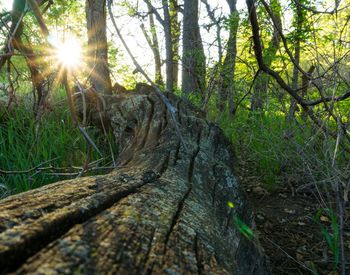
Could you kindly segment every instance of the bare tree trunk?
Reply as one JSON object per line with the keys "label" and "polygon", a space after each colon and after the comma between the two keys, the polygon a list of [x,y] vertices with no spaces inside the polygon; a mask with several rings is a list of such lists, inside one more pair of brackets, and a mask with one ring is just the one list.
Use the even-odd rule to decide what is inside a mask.
{"label": "bare tree trunk", "polygon": [[219,91],[220,95],[220,99],[219,110],[223,111],[227,102],[228,95],[233,96],[234,82],[235,65],[237,50],[236,46],[237,40],[237,34],[239,23],[239,15],[236,6],[237,0],[226,0],[230,8],[230,25],[229,39],[227,43],[226,57],[223,62],[222,69],[222,86]]}
{"label": "bare tree trunk", "polygon": [[178,19],[178,1],[176,0],[169,0],[169,7],[170,13],[172,41],[173,59],[173,84],[174,88],[178,88],[179,63],[180,58],[179,53],[179,42],[181,29]]}
{"label": "bare tree trunk", "polygon": [[198,0],[184,0],[183,35],[183,46],[182,69],[182,90],[188,98],[189,93],[194,92],[201,92],[205,91],[205,56],[201,38],[199,26],[198,21]]}
{"label": "bare tree trunk", "polygon": [[88,36],[88,51],[89,61],[88,59],[89,68],[91,68],[91,78],[90,80],[91,84],[96,91],[103,94],[112,94],[112,88],[109,69],[108,64],[108,50],[107,45],[106,22],[106,0],[86,0],[86,13]]}
{"label": "bare tree trunk", "polygon": [[[298,38],[296,41],[294,57],[295,62],[293,70],[292,83],[292,87],[295,91],[298,87],[299,72],[298,68],[300,61],[300,41]],[[292,99],[291,101],[291,105],[289,110],[288,119],[290,120],[294,118],[295,116],[295,114],[297,103],[295,99]]]}
{"label": "bare tree trunk", "polygon": [[[302,81],[301,88],[302,86],[301,95],[304,99],[305,98],[307,94],[307,91],[309,87],[310,83],[310,81],[306,75],[303,75],[302,77]],[[307,74],[311,76],[316,68],[315,65],[311,65],[307,73]],[[306,110],[302,109],[302,115],[301,115],[304,120],[306,120],[308,115],[305,111]]]}
{"label": "bare tree trunk", "polygon": [[[254,86],[252,99],[251,100],[251,110],[255,110],[262,111],[265,103],[268,92],[269,77],[266,73],[261,73],[256,80],[256,85]],[[280,37],[277,28],[274,27],[274,31],[270,41],[269,40],[269,45],[265,52],[264,59],[266,66],[270,67],[275,58],[275,57],[280,45]],[[281,8],[279,0],[272,0],[271,5],[271,9],[275,18],[274,18],[278,26],[278,29],[282,29],[281,12]]]}
{"label": "bare tree trunk", "polygon": [[[296,5],[296,11],[295,18],[296,24],[295,39],[294,37],[295,44],[294,61],[295,63],[293,68],[292,87],[295,90],[297,90],[298,86],[299,72],[298,68],[300,63],[300,58],[302,29],[303,19],[302,8],[298,5]],[[289,109],[288,119],[292,119],[295,117],[295,113],[297,104],[294,98],[291,101],[290,111]]]}
{"label": "bare tree trunk", "polygon": [[[175,31],[174,24],[173,20],[177,18],[177,13],[175,17],[174,16],[173,9],[175,8],[176,0],[162,0],[163,18],[158,11],[152,4],[150,0],[144,0],[144,1],[152,11],[162,26],[164,30],[165,38],[166,64],[166,90],[173,93],[174,87],[174,78],[177,83],[177,76],[173,75],[178,73],[174,61],[175,56],[174,55],[174,51],[178,46],[173,44],[176,40],[176,36],[173,36],[173,31]],[[175,67],[175,72],[174,71]]]}
{"label": "bare tree trunk", "polygon": [[142,21],[141,24],[141,28],[146,40],[150,47],[152,51],[154,57],[155,69],[155,83],[159,85],[163,85],[163,80],[161,70],[161,58],[158,39],[156,27],[154,19],[154,15],[152,11],[152,7],[148,4],[149,19],[149,23],[150,31],[151,35],[149,35]]}
{"label": "bare tree trunk", "polygon": [[173,92],[173,85],[174,87],[173,78],[173,54],[172,37],[172,33],[171,20],[169,8],[169,0],[162,0],[164,16],[163,24],[165,35],[166,58],[166,90],[170,92]]}
{"label": "bare tree trunk", "polygon": [[157,35],[156,26],[154,21],[154,17],[152,13],[151,12],[149,16],[151,32],[153,44],[153,50],[155,61],[155,80],[157,84],[161,85],[163,84],[163,80],[161,70],[161,57],[160,52],[158,39]]}
{"label": "bare tree trunk", "polygon": [[[111,174],[69,180],[50,185],[5,199],[0,202],[0,273],[13,271],[17,274],[36,273],[142,274],[268,274],[266,259],[259,247],[256,239],[250,241],[241,234],[241,227],[233,225],[238,216],[248,227],[253,227],[252,213],[246,203],[237,181],[232,172],[234,161],[230,146],[219,128],[197,115],[199,111],[171,94],[166,94],[173,105],[178,108],[177,118],[186,148],[182,144],[168,113],[159,96],[149,87],[142,85],[136,93],[125,92],[105,98],[113,129],[120,146],[119,165]],[[227,206],[230,200],[235,207]]]}

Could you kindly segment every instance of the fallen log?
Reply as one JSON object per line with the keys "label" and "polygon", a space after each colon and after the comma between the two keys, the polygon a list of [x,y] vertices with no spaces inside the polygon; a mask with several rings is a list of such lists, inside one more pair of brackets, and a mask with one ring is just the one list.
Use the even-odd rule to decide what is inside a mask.
{"label": "fallen log", "polygon": [[267,261],[256,240],[248,240],[233,221],[237,216],[249,227],[254,228],[252,213],[247,204],[232,169],[235,164],[230,145],[218,127],[206,121],[197,109],[174,95],[166,94],[177,110],[176,117],[185,146],[181,141],[166,109],[158,95],[149,87],[142,86],[142,91],[125,92],[105,97],[105,103],[120,150],[117,169],[106,175],[80,178],[54,183],[35,190],[12,196],[0,201],[0,273],[13,272],[17,274],[31,273],[50,274],[62,273],[165,274],[269,274]]}

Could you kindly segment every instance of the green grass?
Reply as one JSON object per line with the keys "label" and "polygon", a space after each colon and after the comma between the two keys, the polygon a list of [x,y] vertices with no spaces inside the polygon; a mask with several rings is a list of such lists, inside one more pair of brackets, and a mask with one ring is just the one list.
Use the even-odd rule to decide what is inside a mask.
{"label": "green grass", "polygon": [[285,117],[277,112],[270,112],[263,114],[255,114],[241,109],[234,117],[229,117],[226,113],[220,116],[218,121],[221,127],[232,143],[238,157],[243,165],[247,166],[251,172],[257,176],[268,190],[273,190],[286,183],[292,184],[325,179],[331,174],[331,163],[332,153],[335,147],[335,140],[331,138],[323,138],[323,134],[319,131],[313,129],[312,124],[303,122],[302,120],[297,118],[297,122],[287,121]]}
{"label": "green grass", "polygon": [[[15,108],[10,114],[6,114],[0,121],[0,169],[8,171],[22,171],[30,169],[48,161],[43,167],[51,166],[59,168],[78,166],[82,167],[87,157],[87,144],[84,138],[77,128],[71,122],[70,115],[63,103],[62,106],[55,107],[53,111],[45,115],[39,127],[35,123],[32,113],[29,107],[20,106]],[[10,194],[26,191],[53,182],[66,178],[52,174],[52,170],[39,172],[35,170],[28,173],[0,174],[0,197]],[[101,133],[98,134],[96,129],[92,128],[88,130],[89,135],[95,142],[105,158],[101,165],[107,165],[111,158],[107,140]],[[90,162],[102,158],[95,150],[91,150]],[[113,138],[110,134],[109,139]]]}

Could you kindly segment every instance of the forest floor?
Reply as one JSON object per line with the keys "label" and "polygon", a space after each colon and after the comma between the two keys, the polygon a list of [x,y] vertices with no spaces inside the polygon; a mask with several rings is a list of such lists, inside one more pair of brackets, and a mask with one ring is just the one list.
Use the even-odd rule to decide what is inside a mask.
{"label": "forest floor", "polygon": [[[272,192],[268,192],[263,186],[258,177],[252,176],[247,165],[243,165],[238,174],[241,182],[246,190],[249,202],[253,208],[256,222],[259,240],[270,260],[273,274],[326,274],[331,275],[340,274],[334,268],[335,258],[333,254],[329,249],[321,230],[321,224],[331,232],[331,220],[327,215],[323,214],[319,217],[320,224],[316,222],[317,213],[321,207],[320,201],[314,186],[300,185],[292,185],[283,186]],[[345,211],[344,229],[346,264],[347,274],[350,274],[350,207],[348,202]]]}

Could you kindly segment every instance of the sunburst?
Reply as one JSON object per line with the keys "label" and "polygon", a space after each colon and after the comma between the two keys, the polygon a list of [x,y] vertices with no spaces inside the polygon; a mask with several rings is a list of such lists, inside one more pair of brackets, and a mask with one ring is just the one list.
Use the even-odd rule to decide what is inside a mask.
{"label": "sunburst", "polygon": [[77,39],[72,36],[71,36],[62,41],[57,41],[53,43],[54,49],[54,56],[58,63],[65,68],[69,70],[73,70],[76,69],[82,65],[82,49],[81,45]]}

